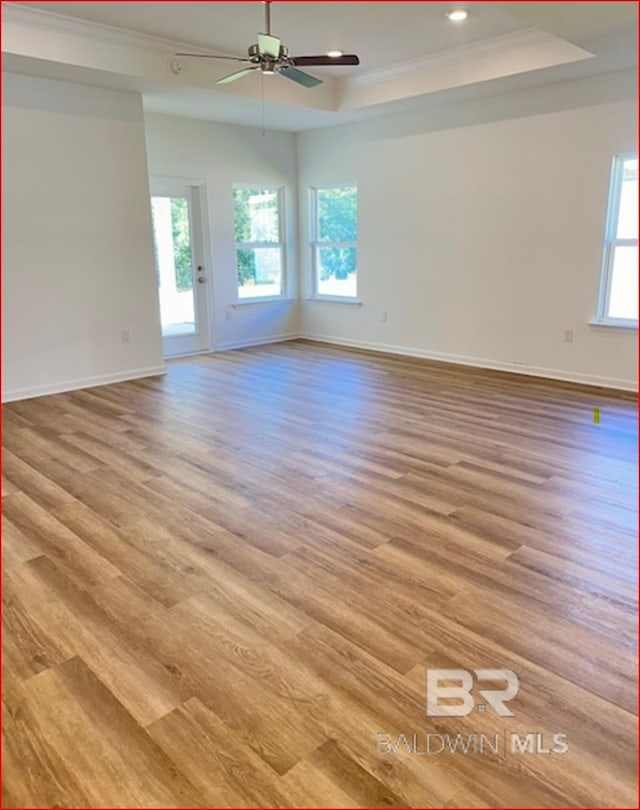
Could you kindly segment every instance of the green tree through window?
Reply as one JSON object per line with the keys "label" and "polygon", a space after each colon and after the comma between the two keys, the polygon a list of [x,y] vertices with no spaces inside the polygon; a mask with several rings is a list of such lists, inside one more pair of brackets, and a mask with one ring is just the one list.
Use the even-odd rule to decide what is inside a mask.
{"label": "green tree through window", "polygon": [[357,261],[357,189],[354,185],[347,187],[323,188],[314,190],[315,207],[314,240],[314,255],[316,279],[316,293],[320,295],[355,297],[356,291]]}
{"label": "green tree through window", "polygon": [[[236,243],[245,243],[251,241],[251,231],[249,215],[249,198],[256,193],[252,189],[242,188],[236,188],[233,193],[235,237]],[[243,286],[256,283],[256,264],[254,251],[249,249],[237,249],[237,267],[238,285]]]}
{"label": "green tree through window", "polygon": [[282,269],[283,263],[280,227],[280,216],[281,190],[274,189],[234,187],[233,194],[234,232],[235,236],[238,291],[239,297],[276,296],[282,294]]}
{"label": "green tree through window", "polygon": [[193,288],[193,271],[188,202],[184,197],[171,197],[171,216],[176,278],[176,286],[179,291],[186,291]]}
{"label": "green tree through window", "polygon": [[[318,192],[318,234],[320,242],[356,242],[356,232],[357,191],[354,187],[343,188],[323,189]],[[320,273],[323,280],[333,277],[340,279],[345,279],[355,271],[355,249],[351,247],[332,247],[322,249],[322,259]]]}

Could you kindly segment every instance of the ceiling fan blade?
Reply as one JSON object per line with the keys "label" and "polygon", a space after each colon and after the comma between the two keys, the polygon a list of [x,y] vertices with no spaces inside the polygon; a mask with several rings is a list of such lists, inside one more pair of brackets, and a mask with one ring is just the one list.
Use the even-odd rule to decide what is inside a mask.
{"label": "ceiling fan blade", "polygon": [[268,34],[260,33],[257,35],[258,41],[258,51],[261,56],[267,56],[275,59],[279,58],[280,54],[281,42],[279,38],[270,35]]}
{"label": "ceiling fan blade", "polygon": [[215,84],[226,84],[235,81],[252,72],[260,68],[258,66],[254,66],[256,67],[246,68],[228,75],[217,80]]}
{"label": "ceiling fan blade", "polygon": [[290,61],[293,65],[302,67],[307,66],[320,66],[359,65],[360,61],[358,56],[354,54],[344,54],[339,57],[330,57],[325,55],[305,56],[291,57]]}
{"label": "ceiling fan blade", "polygon": [[176,53],[175,56],[180,57],[201,58],[212,59],[219,59],[236,61],[243,62],[249,62],[250,60],[246,58],[227,56],[213,54],[195,53],[188,53],[183,52],[179,53]]}
{"label": "ceiling fan blade", "polygon": [[284,66],[279,69],[280,75],[292,80],[306,87],[313,87],[322,83],[322,80],[308,74],[293,67]]}

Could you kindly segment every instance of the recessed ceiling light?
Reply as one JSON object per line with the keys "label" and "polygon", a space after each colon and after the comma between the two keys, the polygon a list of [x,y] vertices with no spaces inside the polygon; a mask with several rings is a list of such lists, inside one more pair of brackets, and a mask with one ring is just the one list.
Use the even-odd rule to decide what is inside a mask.
{"label": "recessed ceiling light", "polygon": [[339,50],[329,50],[331,51],[327,51],[326,55],[331,58],[338,58],[342,56],[343,52]]}
{"label": "recessed ceiling light", "polygon": [[456,9],[447,13],[448,19],[453,22],[461,22],[467,19],[468,15],[467,11],[463,9]]}

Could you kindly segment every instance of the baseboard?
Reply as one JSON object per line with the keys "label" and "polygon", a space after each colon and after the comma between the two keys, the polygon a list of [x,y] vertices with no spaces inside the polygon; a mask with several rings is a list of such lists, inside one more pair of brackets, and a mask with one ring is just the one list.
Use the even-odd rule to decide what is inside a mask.
{"label": "baseboard", "polygon": [[299,338],[335,345],[404,356],[416,357],[429,360],[491,370],[503,371],[526,376],[531,376],[585,385],[633,392],[637,391],[637,383],[622,379],[597,376],[533,366],[437,352],[409,347],[312,334],[303,334]]}
{"label": "baseboard", "polygon": [[[214,351],[223,351],[302,339],[334,345],[403,356],[414,357],[440,362],[491,370],[503,371],[526,376],[531,376],[579,384],[633,392],[637,391],[637,384],[627,380],[589,375],[548,368],[521,365],[473,357],[442,353],[409,347],[314,334],[287,333],[276,336],[269,336],[219,344]],[[75,390],[94,387],[165,374],[167,369],[163,366],[159,366],[79,379],[62,383],[2,392],[2,403],[44,396]]]}
{"label": "baseboard", "polygon": [[297,339],[302,336],[297,333],[288,333],[275,336],[269,336],[258,338],[251,338],[243,340],[217,344],[214,351],[223,351],[241,348],[248,348],[254,346],[267,345],[267,344],[284,342]]}
{"label": "baseboard", "polygon": [[3,403],[62,393],[69,391],[95,387],[153,376],[161,375],[166,373],[165,365],[113,373],[78,379],[61,383],[7,391],[3,391],[2,396]]}

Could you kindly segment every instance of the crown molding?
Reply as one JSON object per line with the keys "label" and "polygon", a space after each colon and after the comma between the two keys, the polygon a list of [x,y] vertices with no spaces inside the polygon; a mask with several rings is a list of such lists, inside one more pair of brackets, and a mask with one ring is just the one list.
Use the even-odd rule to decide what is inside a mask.
{"label": "crown molding", "polygon": [[350,90],[375,85],[424,71],[434,71],[486,57],[511,52],[515,49],[545,45],[554,42],[567,42],[544,31],[530,27],[511,33],[505,34],[471,43],[462,46],[407,60],[367,71],[351,77],[342,78],[342,87]]}
{"label": "crown molding", "polygon": [[[115,46],[135,49],[139,51],[166,54],[182,50],[206,54],[207,49],[179,40],[171,40],[44,10],[25,6],[19,3],[2,3],[2,21],[4,26],[13,24]],[[373,69],[350,77],[334,78],[335,85],[346,90],[355,89],[386,82],[415,72],[445,68],[450,65],[512,50],[516,48],[545,44],[558,38],[541,30],[529,27],[516,32],[487,39],[455,48]],[[216,49],[222,56],[245,56],[220,50]]]}
{"label": "crown molding", "polygon": [[[184,41],[166,39],[52,12],[25,6],[18,3],[2,3],[2,19],[3,27],[7,25],[20,25],[43,31],[71,36],[105,44],[121,47],[129,47],[150,52],[165,54],[187,49],[192,52],[205,54],[211,51]],[[219,50],[220,55],[232,56],[240,55]]]}
{"label": "crown molding", "polygon": [[[108,77],[107,86],[112,86],[112,76],[122,77],[140,92],[148,92],[152,82],[158,94],[181,86],[188,90],[216,94],[220,97],[260,98],[259,83],[249,81],[242,86],[218,87],[213,85],[216,78],[224,73],[228,66],[209,60],[177,60],[188,69],[174,70],[175,52],[184,51],[207,54],[212,50],[186,42],[149,35],[13,3],[2,2],[2,46],[5,71],[33,73],[44,77],[102,85],[104,76]],[[337,104],[336,78],[326,77],[322,86],[312,93],[292,82],[278,82],[270,92],[270,103],[326,112],[335,111]],[[34,67],[34,72],[18,63],[27,59]],[[239,55],[215,49],[220,55],[235,56]],[[64,69],[63,75],[56,75],[59,66]],[[69,71],[76,71],[75,76],[70,76]]]}
{"label": "crown molding", "polygon": [[[379,106],[386,103],[431,94],[476,82],[508,77],[512,73],[525,72],[585,59],[594,54],[538,28],[526,27],[512,33],[498,36],[344,77],[324,77],[322,93],[305,94],[298,86],[279,88],[271,102],[327,113],[338,113]],[[177,51],[186,50],[206,54],[207,49],[182,41],[167,39],[14,3],[2,2],[3,35],[2,44],[8,63],[13,56],[17,59],[48,60],[54,66],[59,63],[66,69],[92,70],[133,79],[142,87],[153,81],[164,87],[183,86],[193,91],[218,92],[225,97],[256,97],[254,87],[211,88],[212,65],[204,65],[204,60],[194,60],[184,72],[172,70],[171,61]],[[237,56],[231,53],[220,51],[220,55]]]}

